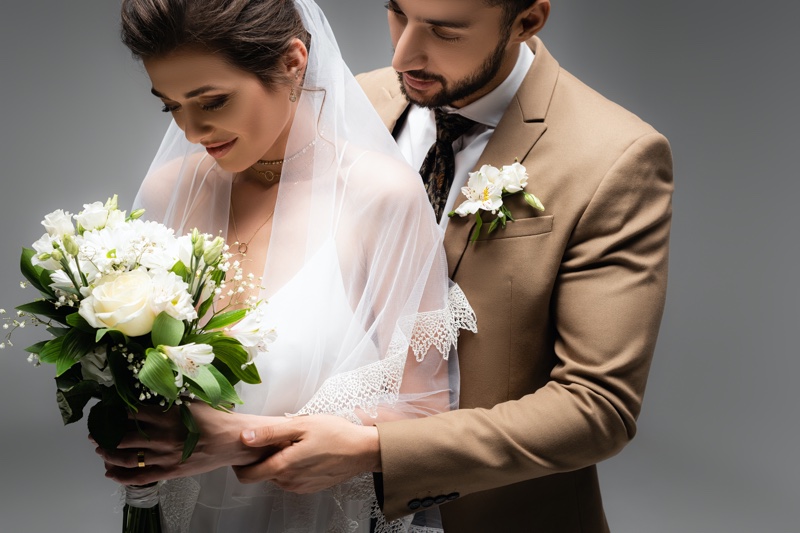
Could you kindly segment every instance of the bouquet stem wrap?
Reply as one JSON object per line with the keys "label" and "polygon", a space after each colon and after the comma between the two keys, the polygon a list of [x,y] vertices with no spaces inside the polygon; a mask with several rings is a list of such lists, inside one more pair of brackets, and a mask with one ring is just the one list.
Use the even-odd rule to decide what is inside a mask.
{"label": "bouquet stem wrap", "polygon": [[123,511],[123,526],[122,533],[159,533],[163,532],[161,517],[161,509],[159,499],[159,488],[161,483],[156,482],[145,485],[133,485],[125,487],[125,505]]}

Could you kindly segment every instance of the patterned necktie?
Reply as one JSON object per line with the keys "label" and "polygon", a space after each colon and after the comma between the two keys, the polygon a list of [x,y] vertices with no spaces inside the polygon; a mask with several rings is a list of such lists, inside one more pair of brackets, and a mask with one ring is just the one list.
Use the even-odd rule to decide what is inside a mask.
{"label": "patterned necktie", "polygon": [[447,113],[438,108],[434,110],[437,132],[437,139],[428,152],[420,170],[420,173],[437,220],[441,220],[455,174],[455,157],[452,144],[477,122],[463,116],[452,113]]}

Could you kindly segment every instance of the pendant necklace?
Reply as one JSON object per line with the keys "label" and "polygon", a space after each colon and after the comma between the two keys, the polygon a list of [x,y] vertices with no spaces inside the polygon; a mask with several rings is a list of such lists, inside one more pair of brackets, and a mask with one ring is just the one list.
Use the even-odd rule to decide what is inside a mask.
{"label": "pendant necklace", "polygon": [[237,251],[244,256],[248,252],[249,245],[259,232],[271,219],[274,214],[275,210],[271,211],[269,215],[259,227],[255,231],[251,237],[246,241],[240,241],[238,235],[233,207],[233,201],[231,197],[230,211],[234,234],[238,246]]}

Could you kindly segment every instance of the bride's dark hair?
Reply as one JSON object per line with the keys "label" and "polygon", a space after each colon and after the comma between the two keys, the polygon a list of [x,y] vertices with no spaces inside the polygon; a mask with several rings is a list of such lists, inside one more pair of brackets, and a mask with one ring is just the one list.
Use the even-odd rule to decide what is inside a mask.
{"label": "bride's dark hair", "polygon": [[161,58],[181,49],[197,49],[221,55],[233,66],[256,75],[268,89],[280,84],[291,83],[280,72],[280,62],[294,38],[299,38],[308,48],[310,39],[293,0],[123,0],[121,11],[121,39],[137,59]]}

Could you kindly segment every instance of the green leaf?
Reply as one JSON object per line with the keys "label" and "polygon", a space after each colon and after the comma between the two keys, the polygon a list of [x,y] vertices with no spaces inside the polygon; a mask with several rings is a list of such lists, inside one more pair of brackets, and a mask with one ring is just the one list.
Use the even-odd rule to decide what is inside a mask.
{"label": "green leaf", "polygon": [[501,210],[505,216],[506,219],[513,222],[515,219],[509,208],[507,206],[503,205],[502,207],[501,205]]}
{"label": "green leaf", "polygon": [[544,211],[545,209],[543,205],[539,199],[534,195],[528,192],[524,192],[524,197],[526,202],[530,205],[536,209],[540,211]]}
{"label": "green leaf", "polygon": [[15,308],[21,311],[39,316],[53,319],[63,324],[66,324],[66,315],[72,312],[70,308],[64,307],[56,308],[52,301],[46,300],[40,300],[18,306]]}
{"label": "green leaf", "polygon": [[242,404],[243,402],[226,376],[215,367],[209,364],[208,369],[217,381],[220,387],[220,403],[228,406],[232,406],[235,404]]}
{"label": "green leaf", "polygon": [[214,407],[218,406],[221,398],[221,388],[216,378],[206,366],[199,366],[197,375],[190,378],[186,376],[186,380],[197,387],[205,393],[204,401]]}
{"label": "green leaf", "polygon": [[183,279],[184,282],[188,283],[190,280],[190,274],[189,270],[186,266],[182,261],[179,261],[172,267],[171,271]]}
{"label": "green leaf", "polygon": [[50,326],[45,329],[55,337],[63,337],[72,329],[68,327],[60,327]]}
{"label": "green leaf", "polygon": [[61,353],[64,340],[64,336],[58,337],[47,342],[43,347],[39,354],[39,360],[44,363],[53,364],[55,365]]}
{"label": "green leaf", "polygon": [[107,360],[113,376],[116,390],[120,398],[132,411],[136,411],[136,404],[138,396],[132,386],[132,372],[128,369],[129,363],[125,354],[116,349],[112,346],[107,346]]}
{"label": "green leaf", "polygon": [[[204,341],[213,347],[215,358],[214,364],[218,362],[224,364],[236,378],[250,384],[257,384],[262,382],[255,365],[247,364],[249,355],[246,349],[235,339],[222,335],[220,335]],[[214,365],[219,369],[219,364]]]}
{"label": "green leaf", "polygon": [[162,311],[156,318],[154,322],[151,335],[152,341],[154,346],[164,345],[169,346],[179,346],[185,331],[185,326],[183,322]]}
{"label": "green leaf", "polygon": [[112,389],[103,392],[103,398],[91,408],[88,418],[88,426],[90,434],[95,441],[103,448],[110,451],[116,449],[127,431],[127,412],[123,403]]}
{"label": "green leaf", "polygon": [[86,405],[91,398],[99,395],[99,383],[87,380],[83,380],[69,389],[57,391],[57,401],[64,425],[73,423],[83,418],[83,411]]}
{"label": "green leaf", "polygon": [[85,355],[94,348],[94,344],[86,334],[77,329],[72,329],[64,336],[60,354],[56,362],[56,375],[59,376],[68,370],[74,365]]}
{"label": "green leaf", "polygon": [[501,217],[498,217],[493,220],[489,226],[488,233],[491,234],[497,227],[501,220]]}
{"label": "green leaf", "polygon": [[470,242],[472,243],[476,242],[480,234],[481,229],[483,225],[483,221],[481,217],[480,212],[476,212],[476,222],[475,227],[471,235]]}
{"label": "green leaf", "polygon": [[238,310],[230,311],[216,315],[205,325],[203,329],[208,331],[218,329],[220,329],[235,323],[243,319],[247,313],[247,309],[242,309]]}
{"label": "green leaf", "polygon": [[213,304],[214,298],[213,294],[207,298],[204,302],[202,302],[198,309],[198,317],[204,317]]}
{"label": "green leaf", "polygon": [[104,336],[110,332],[115,331],[115,330],[108,328],[101,328],[96,331],[95,340],[96,343],[99,343],[104,337]]}
{"label": "green leaf", "polygon": [[66,322],[68,325],[78,329],[84,332],[91,333],[92,335],[96,335],[96,330],[77,312],[75,312],[66,316]]}
{"label": "green leaf", "polygon": [[29,248],[23,248],[20,260],[20,270],[24,277],[38,290],[44,294],[51,296],[53,295],[52,289],[43,285],[42,284],[40,277],[43,270],[41,267],[33,266],[31,259],[38,253],[34,250]]}
{"label": "green leaf", "polygon": [[175,378],[170,361],[166,355],[155,349],[147,349],[145,362],[138,374],[139,380],[147,387],[172,402],[178,397],[178,388],[175,383]]}
{"label": "green leaf", "polygon": [[182,404],[180,407],[180,411],[181,419],[188,432],[186,439],[184,443],[183,452],[181,462],[186,461],[192,454],[200,437],[200,431],[192,414],[188,405]]}
{"label": "green leaf", "polygon": [[43,349],[51,340],[45,340],[47,341],[42,341],[35,344],[24,349],[25,352],[30,353],[36,354],[40,354]]}

